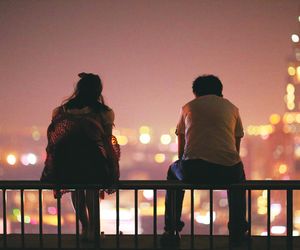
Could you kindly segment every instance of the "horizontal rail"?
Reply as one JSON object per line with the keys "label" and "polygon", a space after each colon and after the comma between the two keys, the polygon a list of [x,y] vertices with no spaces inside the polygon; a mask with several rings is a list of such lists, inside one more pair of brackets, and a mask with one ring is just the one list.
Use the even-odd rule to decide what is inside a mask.
{"label": "horizontal rail", "polygon": [[[236,184],[190,184],[178,181],[154,180],[143,180],[139,181],[135,180],[122,180],[108,188],[112,189],[128,189],[132,190],[147,189],[178,189],[176,188],[185,189],[194,189],[205,190],[212,189],[217,190],[233,188],[237,188],[255,190],[271,189],[272,190],[300,190],[300,180],[249,180],[242,183]],[[12,180],[14,181],[0,181],[0,189],[61,189],[67,188],[72,189],[104,189],[109,187],[107,185],[97,184],[79,184],[70,183],[66,184],[48,183],[37,181],[20,180],[18,181]]]}

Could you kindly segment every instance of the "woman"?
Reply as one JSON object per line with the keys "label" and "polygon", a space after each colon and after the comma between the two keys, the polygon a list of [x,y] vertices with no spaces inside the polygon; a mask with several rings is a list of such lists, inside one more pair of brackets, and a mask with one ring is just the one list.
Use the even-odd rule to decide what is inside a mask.
{"label": "woman", "polygon": [[[42,181],[59,183],[96,183],[105,184],[107,187],[119,179],[119,168],[118,164],[119,156],[119,149],[118,144],[113,145],[112,140],[112,129],[114,122],[114,113],[112,109],[105,104],[102,94],[103,85],[99,76],[91,73],[79,73],[80,79],[77,84],[74,93],[60,106],[53,111],[52,120],[47,132],[48,139],[47,152],[47,156],[44,169],[41,178]],[[99,196],[98,191],[92,190],[81,190],[76,192],[72,192],[72,200],[74,208],[78,207],[79,217],[82,227],[82,239],[93,239],[98,225],[94,212],[98,203]],[[66,191],[55,193],[55,198]]]}

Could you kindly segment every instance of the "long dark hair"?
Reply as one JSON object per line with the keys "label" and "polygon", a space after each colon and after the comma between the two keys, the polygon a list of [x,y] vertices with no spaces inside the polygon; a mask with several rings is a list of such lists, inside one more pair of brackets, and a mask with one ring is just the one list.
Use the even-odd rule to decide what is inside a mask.
{"label": "long dark hair", "polygon": [[72,95],[63,101],[63,105],[70,109],[75,108],[81,108],[86,106],[90,107],[96,111],[100,111],[111,110],[105,103],[102,94],[103,87],[102,82],[99,76],[95,74],[89,73],[84,73],[84,72],[77,75],[81,78],[77,83],[74,91]]}

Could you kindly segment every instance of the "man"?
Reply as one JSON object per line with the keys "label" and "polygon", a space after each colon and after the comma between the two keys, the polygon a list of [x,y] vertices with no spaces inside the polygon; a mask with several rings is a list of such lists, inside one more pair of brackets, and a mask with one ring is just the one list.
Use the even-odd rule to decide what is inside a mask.
{"label": "man", "polygon": [[[240,141],[244,134],[241,120],[239,114],[238,108],[233,105],[229,100],[223,98],[222,91],[223,87],[221,82],[216,76],[210,75],[204,75],[197,78],[193,83],[193,91],[195,98],[183,106],[181,112],[176,132],[178,139],[178,156],[179,160],[173,163],[169,168],[167,180],[179,180],[190,183],[226,184],[243,182],[245,179],[244,169],[239,155]],[[247,230],[246,211],[246,196],[245,191],[239,190],[233,190],[228,192],[228,196],[230,215],[228,226],[230,233],[230,241],[239,244],[243,239]],[[184,195],[184,191],[176,191],[176,216],[175,229],[172,225],[172,210],[170,197],[171,193],[167,191],[165,205],[165,231],[161,239],[162,245],[173,244],[178,244],[180,239],[179,234],[185,224],[180,220]]]}

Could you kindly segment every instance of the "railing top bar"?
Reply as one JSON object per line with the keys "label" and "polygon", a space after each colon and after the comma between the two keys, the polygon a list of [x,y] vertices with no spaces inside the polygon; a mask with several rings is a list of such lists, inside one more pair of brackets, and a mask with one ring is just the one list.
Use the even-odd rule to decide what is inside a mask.
{"label": "railing top bar", "polygon": [[[231,188],[238,188],[258,190],[263,189],[282,190],[293,189],[300,190],[300,180],[250,180],[240,184],[214,184],[216,185],[208,184],[190,184],[184,183],[177,181],[155,180],[121,180],[115,185],[110,188],[121,189],[174,189],[178,188],[187,189],[210,189],[219,190]],[[74,189],[76,188],[81,189],[106,188],[106,186],[99,184],[61,184],[43,183],[39,181],[17,180],[19,181],[14,180],[12,181],[0,181],[0,189]]]}

